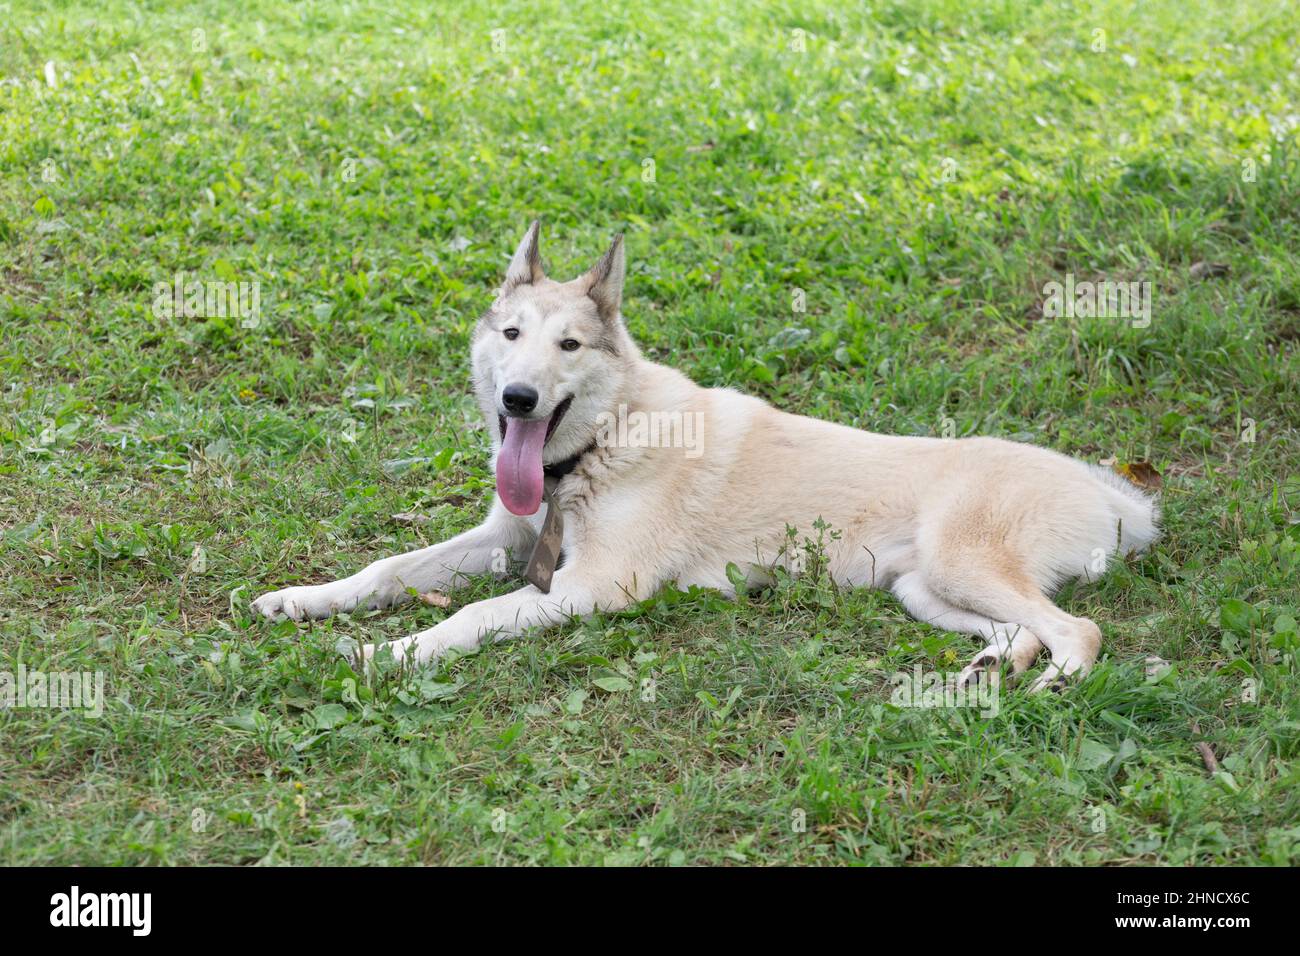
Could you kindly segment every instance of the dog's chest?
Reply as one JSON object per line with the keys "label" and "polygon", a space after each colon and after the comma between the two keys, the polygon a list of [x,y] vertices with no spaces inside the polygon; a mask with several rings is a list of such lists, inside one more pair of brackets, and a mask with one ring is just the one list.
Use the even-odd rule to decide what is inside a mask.
{"label": "dog's chest", "polygon": [[[539,540],[548,530],[553,534],[558,528],[561,552],[572,553],[577,534],[577,529],[584,517],[581,499],[575,500],[573,496],[562,492],[557,488],[547,488],[549,492],[537,512],[525,518],[534,540]],[[548,520],[553,527],[548,529]]]}
{"label": "dog's chest", "polygon": [[[579,548],[591,528],[603,521],[613,520],[606,516],[602,519],[601,512],[607,496],[598,496],[590,480],[580,475],[571,475],[562,480],[555,486],[550,495],[550,507],[558,508],[562,522],[562,550],[570,557]],[[543,506],[538,512],[527,519],[534,534],[541,535],[546,522],[547,506]]]}

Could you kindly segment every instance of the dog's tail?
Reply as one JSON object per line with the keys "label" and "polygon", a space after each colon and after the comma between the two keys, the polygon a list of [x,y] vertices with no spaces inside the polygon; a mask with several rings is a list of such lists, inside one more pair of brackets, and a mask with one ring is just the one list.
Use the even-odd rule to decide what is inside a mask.
{"label": "dog's tail", "polygon": [[1126,555],[1144,552],[1160,536],[1160,511],[1158,495],[1140,488],[1124,476],[1105,466],[1091,465],[1092,474],[1102,486],[1104,492],[1119,521],[1119,552]]}

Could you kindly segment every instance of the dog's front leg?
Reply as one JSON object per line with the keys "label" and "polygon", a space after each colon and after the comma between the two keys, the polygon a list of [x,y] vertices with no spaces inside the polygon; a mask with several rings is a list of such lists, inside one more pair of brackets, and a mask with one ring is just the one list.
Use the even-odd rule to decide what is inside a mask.
{"label": "dog's front leg", "polygon": [[524,556],[535,537],[528,523],[510,514],[497,503],[485,523],[440,544],[379,560],[347,578],[321,585],[292,587],[263,595],[253,602],[254,609],[273,621],[288,618],[295,620],[320,619],[341,612],[349,612],[361,606],[367,609],[392,608],[409,600],[411,590],[421,593],[452,588],[469,576],[490,571],[505,572],[508,558]]}
{"label": "dog's front leg", "polygon": [[532,584],[509,594],[468,605],[430,629],[387,645],[367,645],[362,652],[363,662],[369,662],[379,647],[388,646],[396,660],[410,659],[419,665],[438,658],[451,648],[466,651],[477,648],[484,639],[502,640],[516,636],[530,628],[588,616],[596,610],[619,610],[647,595],[636,593],[632,582],[625,586],[617,582],[605,571],[595,575],[575,564],[561,569],[553,576],[550,592],[545,594]]}

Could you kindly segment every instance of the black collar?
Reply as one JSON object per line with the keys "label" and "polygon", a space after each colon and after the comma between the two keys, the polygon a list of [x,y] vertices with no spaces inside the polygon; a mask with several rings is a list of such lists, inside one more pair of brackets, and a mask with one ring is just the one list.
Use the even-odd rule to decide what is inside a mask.
{"label": "black collar", "polygon": [[544,476],[558,480],[568,475],[574,469],[581,458],[596,448],[596,443],[594,440],[590,445],[573,456],[552,464],[543,466]]}

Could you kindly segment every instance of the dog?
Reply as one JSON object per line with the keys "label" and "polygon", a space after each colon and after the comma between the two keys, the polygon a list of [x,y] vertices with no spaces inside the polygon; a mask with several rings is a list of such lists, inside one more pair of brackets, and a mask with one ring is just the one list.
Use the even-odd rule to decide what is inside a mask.
{"label": "dog", "polygon": [[[620,235],[589,272],[565,283],[546,277],[539,254],[539,222],[533,222],[515,251],[497,295],[472,334],[472,365],[475,396],[492,436],[497,493],[485,522],[441,544],[384,559],[334,583],[293,587],[260,596],[252,606],[269,619],[320,619],[341,611],[393,608],[420,593],[451,590],[474,575],[505,571],[532,551],[527,587],[465,606],[428,630],[388,644],[395,659],[425,664],[448,652],[645,600],[666,584],[734,590],[769,583],[778,567],[797,574],[803,555],[794,535],[819,527],[833,530],[823,565],[836,585],[887,588],[914,618],[946,630],[978,636],[985,645],[958,679],[966,684],[994,671],[1020,677],[1046,648],[1051,660],[1031,689],[1055,687],[1093,667],[1102,636],[1094,621],[1061,611],[1048,597],[1066,580],[1093,577],[1110,557],[1143,552],[1159,536],[1157,500],[1111,470],[1030,445],[988,437],[956,439],[888,436],[784,412],[729,388],[701,388],[676,370],[647,360],[629,335],[621,312],[626,252]],[[369,664],[379,645],[367,645],[360,655]]]}

